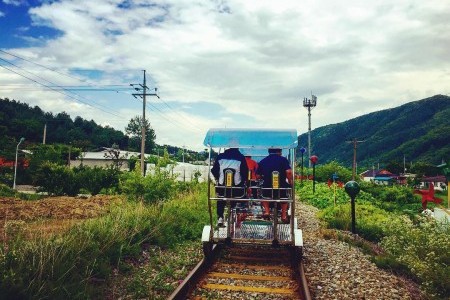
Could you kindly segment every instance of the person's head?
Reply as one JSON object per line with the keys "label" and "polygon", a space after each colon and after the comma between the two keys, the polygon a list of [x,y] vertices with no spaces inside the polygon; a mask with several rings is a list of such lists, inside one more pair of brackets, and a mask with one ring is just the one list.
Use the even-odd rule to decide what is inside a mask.
{"label": "person's head", "polygon": [[278,148],[269,148],[268,151],[269,154],[276,154],[281,155],[282,153],[282,149]]}

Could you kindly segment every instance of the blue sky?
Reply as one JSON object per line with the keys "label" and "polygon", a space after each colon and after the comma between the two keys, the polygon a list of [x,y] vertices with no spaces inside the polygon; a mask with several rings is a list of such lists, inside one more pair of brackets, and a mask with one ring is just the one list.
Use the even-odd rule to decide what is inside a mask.
{"label": "blue sky", "polygon": [[62,111],[123,130],[131,118],[142,113],[142,102],[132,96],[133,91],[128,84],[142,82],[142,70],[147,69],[149,88],[157,87],[160,98],[149,97],[147,115],[157,135],[157,142],[201,150],[204,135],[209,127],[269,127],[296,128],[300,134],[307,130],[307,112],[301,105],[302,97],[310,97],[311,91],[318,96],[318,105],[313,111],[313,128],[346,120],[369,112],[393,107],[437,94],[448,94],[450,78],[450,22],[450,2],[437,0],[362,1],[308,0],[301,1],[185,0],[99,0],[95,1],[75,0],[50,1],[0,0],[0,96],[40,106],[44,110],[57,113]]}

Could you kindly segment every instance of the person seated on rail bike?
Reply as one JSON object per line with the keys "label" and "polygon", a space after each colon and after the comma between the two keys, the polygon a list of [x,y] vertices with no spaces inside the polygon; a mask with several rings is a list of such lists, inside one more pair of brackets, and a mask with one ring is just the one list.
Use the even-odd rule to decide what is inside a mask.
{"label": "person seated on rail bike", "polygon": [[258,163],[254,160],[252,158],[250,155],[246,155],[245,158],[248,168],[248,179],[247,177],[248,183],[247,185],[248,189],[248,196],[254,198],[258,198],[257,191],[257,189],[253,188],[253,189],[250,187],[254,187],[257,185],[256,180],[257,180],[256,173],[258,167]]}
{"label": "person seated on rail bike", "polygon": [[[272,177],[274,174],[278,174],[278,182],[279,188],[290,188],[292,184],[292,170],[288,159],[282,156],[282,150],[277,148],[270,148],[268,151],[270,154],[259,162],[257,173],[259,177],[263,179],[262,190],[262,194],[263,198],[269,198],[273,197],[273,190],[270,189],[274,187]],[[281,203],[281,219],[283,223],[288,223],[287,212],[288,203]],[[270,217],[270,208],[273,204],[266,201],[261,201],[264,209],[264,217]],[[287,190],[278,190],[278,198],[287,198]]]}
{"label": "person seated on rail bike", "polygon": [[[240,152],[238,148],[230,148],[218,155],[212,167],[211,172],[215,179],[218,186],[223,188],[215,189],[219,197],[234,198],[243,198],[245,195],[245,185],[248,174],[248,167],[244,155]],[[218,200],[217,203],[218,226],[223,226],[224,222],[224,211],[226,203],[225,201]],[[231,202],[232,207],[236,206],[236,201]],[[233,189],[233,187],[242,187],[242,189]],[[231,180],[231,185],[228,189],[228,184]],[[240,190],[244,191],[242,194]]]}

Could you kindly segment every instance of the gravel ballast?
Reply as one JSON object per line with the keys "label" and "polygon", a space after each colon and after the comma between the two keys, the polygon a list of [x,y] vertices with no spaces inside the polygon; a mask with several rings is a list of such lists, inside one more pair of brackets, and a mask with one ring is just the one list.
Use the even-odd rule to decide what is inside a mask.
{"label": "gravel ballast", "polygon": [[384,270],[380,269],[370,261],[370,257],[364,253],[358,248],[341,241],[326,239],[321,236],[320,224],[316,216],[318,210],[314,207],[299,202],[296,209],[299,226],[303,230],[304,254],[304,264],[306,273],[313,299],[412,299],[424,299],[415,284]]}

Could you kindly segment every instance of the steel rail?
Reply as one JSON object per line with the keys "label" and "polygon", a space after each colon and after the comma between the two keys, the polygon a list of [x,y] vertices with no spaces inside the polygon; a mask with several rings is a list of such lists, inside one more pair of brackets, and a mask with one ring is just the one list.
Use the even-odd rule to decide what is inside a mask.
{"label": "steel rail", "polygon": [[200,279],[202,275],[206,273],[209,268],[215,260],[220,252],[221,248],[219,245],[215,244],[212,250],[211,256],[209,259],[203,258],[191,271],[186,277],[180,285],[174,291],[169,297],[168,300],[184,300],[192,289],[193,289]]}
{"label": "steel rail", "polygon": [[[278,276],[280,278],[273,278],[269,276],[247,275],[242,275],[226,273],[221,273],[213,270],[221,250],[221,245],[214,245],[210,259],[202,259],[186,277],[177,289],[172,293],[168,299],[188,299],[189,295],[196,289],[197,285],[207,277],[224,278],[228,278],[265,281],[279,281],[286,280],[286,277]],[[203,288],[215,290],[233,290],[245,292],[256,292],[282,294],[295,294],[303,300],[311,300],[312,298],[310,293],[301,255],[297,255],[291,251],[291,269],[293,272],[294,280],[297,284],[298,288],[297,292],[284,288],[265,288],[263,287],[255,288],[244,286],[233,286],[213,283],[203,284]],[[234,254],[227,257],[235,263],[230,264],[217,262],[219,265],[228,266],[233,266],[237,268],[241,268],[240,259]],[[264,269],[284,269],[288,266],[275,265],[270,266],[254,266],[249,268]],[[275,254],[277,250],[269,250],[268,254],[271,253]],[[250,260],[259,261],[260,259],[254,257]],[[274,260],[271,256],[271,261],[277,263],[279,259]],[[245,249],[244,252],[250,252]],[[248,268],[248,264],[244,267]]]}
{"label": "steel rail", "polygon": [[303,261],[301,260],[299,264],[299,270],[298,279],[300,282],[300,289],[301,295],[303,300],[312,300],[306,276],[304,268]]}

